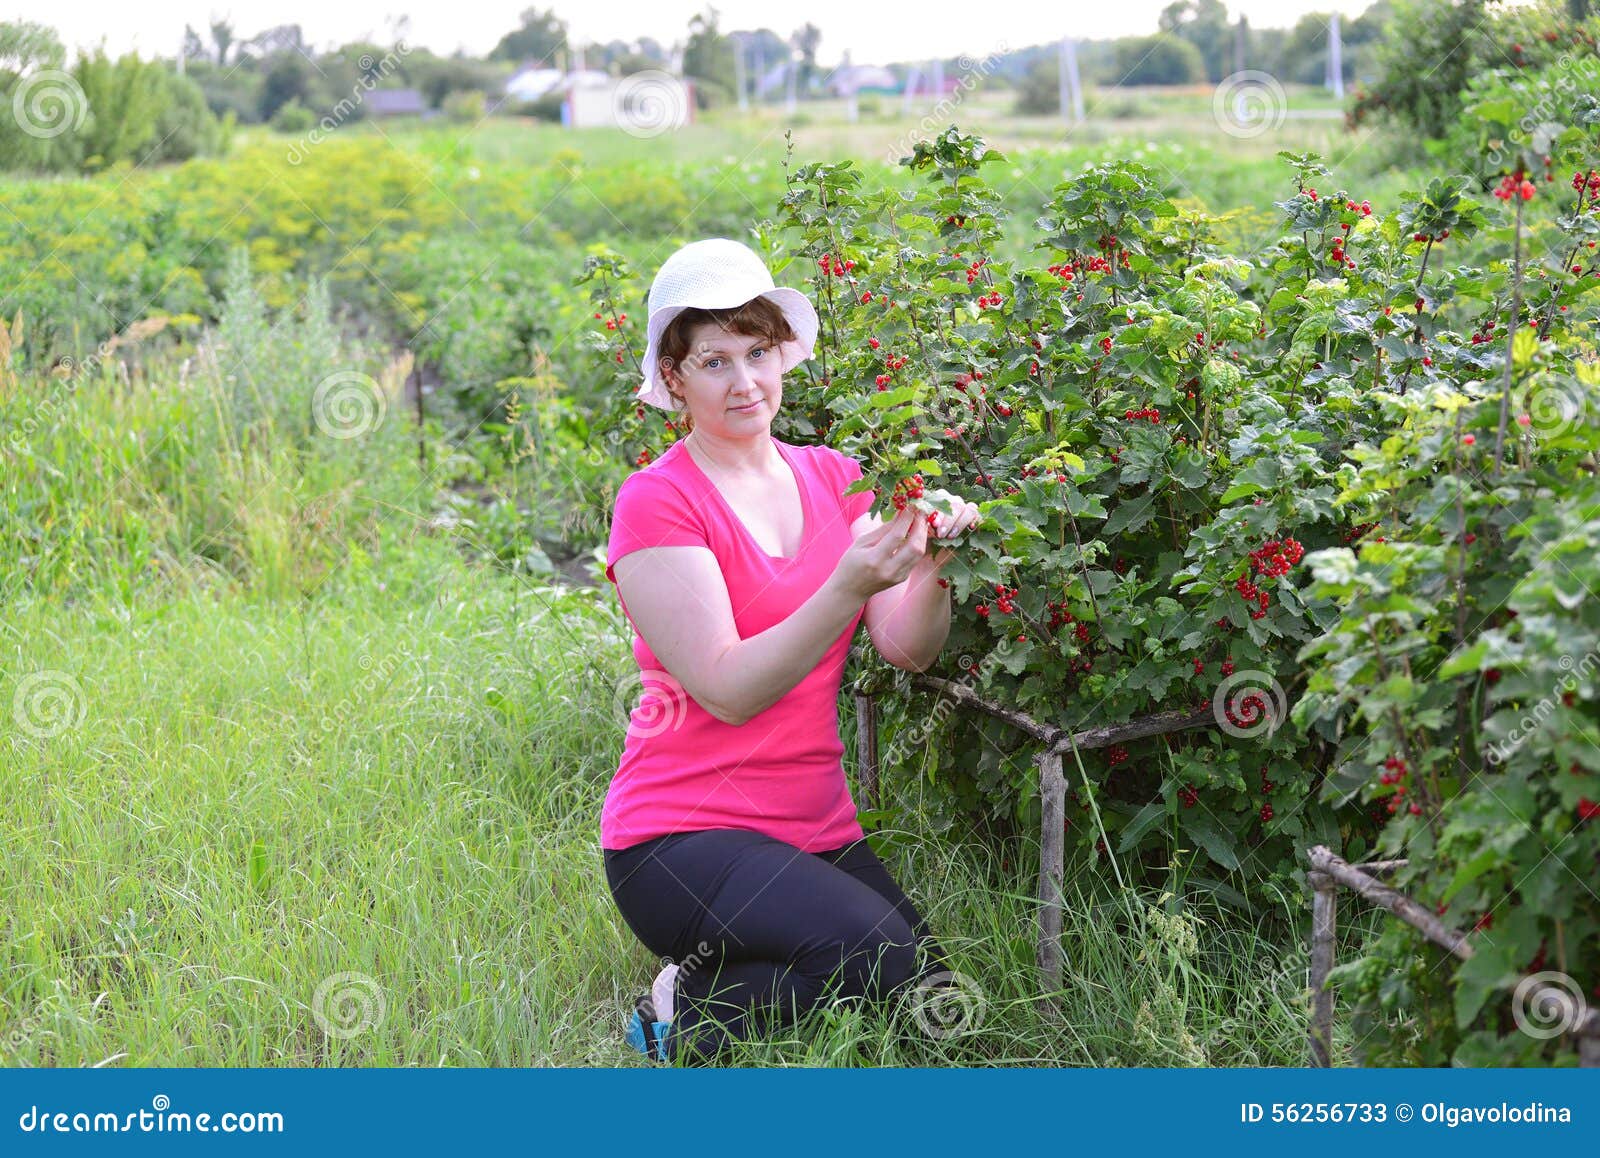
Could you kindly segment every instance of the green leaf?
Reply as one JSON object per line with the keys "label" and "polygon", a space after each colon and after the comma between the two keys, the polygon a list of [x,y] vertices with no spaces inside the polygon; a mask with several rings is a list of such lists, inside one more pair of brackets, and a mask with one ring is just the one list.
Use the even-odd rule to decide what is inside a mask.
{"label": "green leaf", "polygon": [[1194,809],[1183,821],[1184,831],[1193,836],[1211,859],[1229,871],[1237,870],[1240,864],[1232,836],[1223,832],[1209,814]]}
{"label": "green leaf", "polygon": [[1138,529],[1150,521],[1154,513],[1154,504],[1157,491],[1122,502],[1111,514],[1101,533],[1110,536],[1129,530]]}
{"label": "green leaf", "polygon": [[1118,852],[1129,852],[1144,834],[1167,814],[1166,801],[1157,799],[1145,805],[1128,823],[1123,829],[1118,846]]}

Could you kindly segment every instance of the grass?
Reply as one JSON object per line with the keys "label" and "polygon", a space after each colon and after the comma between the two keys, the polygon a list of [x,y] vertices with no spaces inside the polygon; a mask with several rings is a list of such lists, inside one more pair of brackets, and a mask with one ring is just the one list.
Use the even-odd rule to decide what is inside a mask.
{"label": "grass", "polygon": [[[8,895],[0,928],[0,1039],[9,1065],[643,1065],[619,1039],[622,1014],[657,964],[626,928],[607,895],[598,841],[598,810],[624,731],[613,696],[629,661],[610,598],[598,590],[531,587],[463,565],[435,538],[400,575],[340,585],[305,602],[195,592],[146,607],[87,600],[69,611],[40,601],[0,629],[0,695],[10,707],[24,677],[48,671],[83,713],[75,725],[43,738],[9,730],[4,758],[8,818],[0,858]],[[1066,974],[1059,1021],[1036,1010],[1030,849],[1003,875],[993,849],[919,836],[916,801],[899,798],[909,815],[888,862],[977,988],[966,993],[973,1032],[941,1039],[920,1032],[915,1009],[821,1008],[775,1040],[747,1046],[731,1061],[755,1065],[1279,1065],[1304,1061],[1304,954],[1296,944],[1274,945],[1233,917],[1201,909],[1170,917],[1145,899],[1117,895],[1103,876],[1075,865],[1064,934]],[[318,988],[341,974],[361,974],[325,1014],[339,1032],[324,1032],[314,1010]],[[341,1037],[375,1012],[381,996],[382,1021]]]}

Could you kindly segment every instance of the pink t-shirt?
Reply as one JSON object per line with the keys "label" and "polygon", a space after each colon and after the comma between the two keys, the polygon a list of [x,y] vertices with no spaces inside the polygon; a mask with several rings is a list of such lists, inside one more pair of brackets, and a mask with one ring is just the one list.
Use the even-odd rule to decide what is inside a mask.
{"label": "pink t-shirt", "polygon": [[[620,763],[606,795],[601,820],[601,847],[618,850],[670,832],[733,828],[762,832],[810,853],[838,848],[864,836],[842,768],[837,703],[849,646],[862,615],[859,611],[812,670],[775,704],[738,727],[718,720],[697,703],[663,666],[634,628],[633,650],[644,685],[632,711]],[[786,619],[820,588],[852,541],[850,525],[873,505],[871,491],[842,498],[842,492],[863,474],[857,460],[825,446],[795,446],[772,440],[797,478],[805,517],[802,543],[793,557],[770,556],[755,540],[680,442],[624,481],[616,496],[605,573],[615,584],[614,563],[631,551],[655,546],[696,545],[711,549],[721,568],[739,636],[747,639]]]}

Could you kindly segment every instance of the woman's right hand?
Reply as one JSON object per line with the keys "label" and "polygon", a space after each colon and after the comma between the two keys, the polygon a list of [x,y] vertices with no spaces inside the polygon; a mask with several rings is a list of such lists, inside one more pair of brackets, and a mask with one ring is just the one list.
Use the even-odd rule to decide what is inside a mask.
{"label": "woman's right hand", "polygon": [[863,602],[879,591],[895,586],[905,580],[925,555],[928,536],[927,520],[909,503],[894,519],[857,537],[841,557],[832,577],[845,590]]}

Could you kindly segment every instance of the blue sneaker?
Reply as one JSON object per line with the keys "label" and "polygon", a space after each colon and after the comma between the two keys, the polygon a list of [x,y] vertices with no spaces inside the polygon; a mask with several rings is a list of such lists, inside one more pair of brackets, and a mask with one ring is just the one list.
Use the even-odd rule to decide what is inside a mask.
{"label": "blue sneaker", "polygon": [[625,1032],[625,1038],[630,1045],[652,1061],[667,1062],[666,1040],[670,1022],[657,1020],[653,1001],[649,994],[642,994],[636,1001],[631,1020]]}

